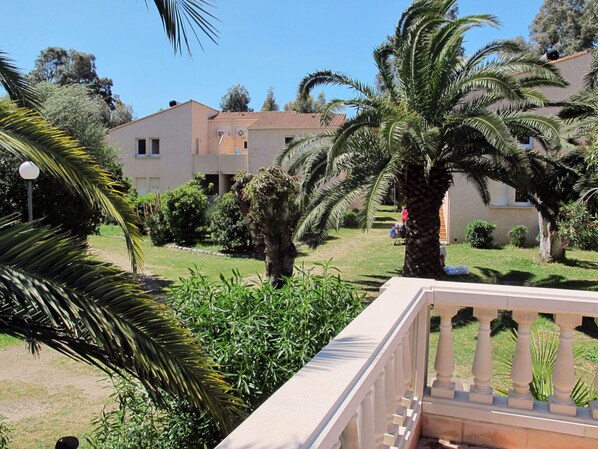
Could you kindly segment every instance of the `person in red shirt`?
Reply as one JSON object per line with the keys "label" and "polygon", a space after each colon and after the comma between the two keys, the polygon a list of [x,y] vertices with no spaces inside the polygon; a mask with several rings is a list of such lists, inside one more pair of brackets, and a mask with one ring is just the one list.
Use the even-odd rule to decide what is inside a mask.
{"label": "person in red shirt", "polygon": [[408,210],[405,206],[402,210],[401,214],[402,220],[403,223],[407,223],[408,219]]}

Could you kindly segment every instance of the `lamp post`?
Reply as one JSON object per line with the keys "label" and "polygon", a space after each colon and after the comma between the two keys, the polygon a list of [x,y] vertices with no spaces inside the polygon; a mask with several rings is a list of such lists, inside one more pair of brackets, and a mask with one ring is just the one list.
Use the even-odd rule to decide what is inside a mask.
{"label": "lamp post", "polygon": [[26,161],[21,164],[19,168],[19,173],[22,178],[27,181],[28,201],[28,220],[33,221],[32,191],[32,181],[36,179],[39,175],[40,170],[36,165],[29,161]]}

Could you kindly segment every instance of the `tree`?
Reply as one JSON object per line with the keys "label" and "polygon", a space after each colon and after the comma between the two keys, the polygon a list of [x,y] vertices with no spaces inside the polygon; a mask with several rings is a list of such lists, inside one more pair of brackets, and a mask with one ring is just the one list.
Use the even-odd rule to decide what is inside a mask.
{"label": "tree", "polygon": [[552,49],[558,50],[561,55],[566,55],[591,48],[598,43],[598,3],[594,0],[545,0],[530,27],[531,40],[537,45],[542,53]]}
{"label": "tree", "polygon": [[[43,116],[53,125],[76,139],[89,155],[116,180],[122,180],[122,168],[118,160],[116,150],[106,145],[104,141],[107,134],[107,128],[103,125],[102,114],[105,104],[99,97],[89,97],[87,88],[81,85],[73,85],[61,86],[48,83],[40,83],[36,89],[42,102],[41,109]],[[36,217],[41,218],[43,223],[54,227],[58,227],[74,236],[84,238],[97,231],[102,219],[101,211],[87,202],[79,200],[79,196],[68,187],[57,183],[53,177],[42,172],[34,184],[34,208]],[[21,161],[16,157],[6,154],[1,154],[0,162],[0,216],[11,214],[18,210],[22,212],[21,216],[26,217],[26,204],[22,199],[26,195],[24,182],[16,171]]]}
{"label": "tree", "polygon": [[[208,359],[204,357],[190,332],[182,328],[166,309],[147,296],[123,273],[108,265],[88,259],[87,251],[81,244],[53,231],[30,224],[19,224],[9,217],[0,220],[0,331],[32,342],[34,349],[38,342],[46,344],[74,358],[120,374],[131,374],[142,381],[154,398],[159,399],[161,390],[165,390],[189,401],[193,406],[207,410],[219,422],[223,433],[232,430],[240,412],[240,402],[230,395],[229,389]],[[81,199],[95,205],[122,227],[133,268],[140,263],[140,236],[131,204],[125,199],[110,176],[95,163],[78,144],[63,132],[51,126],[34,110],[20,106],[40,105],[34,91],[10,61],[0,54],[0,82],[13,102],[0,101],[0,147],[2,151],[32,162],[80,195]],[[206,19],[200,1],[182,0],[154,0],[175,50],[180,49],[181,37],[187,45],[185,24],[202,26]]]}
{"label": "tree", "polygon": [[262,106],[261,111],[264,112],[273,111],[277,111],[279,110],[279,106],[276,102],[273,91],[273,87],[269,87],[267,94],[267,96]]}
{"label": "tree", "polygon": [[110,109],[114,109],[114,99],[112,95],[112,91],[113,81],[109,78],[104,77],[100,78],[97,73],[95,61],[96,59],[95,55],[81,52],[71,49],[67,51],[66,49],[57,47],[50,47],[41,51],[35,62],[35,66],[29,75],[33,83],[47,82],[64,86],[74,84],[80,84],[86,86],[92,94],[100,96],[106,103]]}
{"label": "tree", "polygon": [[294,111],[300,113],[318,113],[322,112],[326,104],[326,100],[324,92],[320,92],[316,101],[310,94],[304,97],[300,95],[297,98],[294,102],[289,102],[284,105],[284,111]]}
{"label": "tree", "polygon": [[237,84],[228,89],[227,93],[222,98],[220,105],[222,112],[252,112],[254,109],[249,108],[250,98],[248,91],[244,86]]}
{"label": "tree", "polygon": [[317,245],[329,229],[335,226],[352,200],[360,198],[364,204],[359,217],[364,228],[371,227],[383,196],[393,182],[397,183],[409,210],[409,229],[403,275],[417,277],[438,277],[442,273],[439,254],[439,208],[456,172],[463,173],[478,190],[486,203],[490,201],[487,178],[502,179],[525,168],[525,157],[514,136],[526,133],[546,142],[559,140],[559,122],[552,118],[535,114],[528,109],[546,104],[546,99],[536,88],[546,86],[563,86],[565,82],[553,65],[536,56],[520,53],[520,47],[510,41],[491,42],[466,58],[459,56],[466,31],[473,27],[496,23],[492,15],[479,15],[450,19],[446,14],[457,0],[417,0],[402,15],[392,40],[374,50],[374,59],[384,87],[382,92],[342,74],[326,70],[307,75],[298,87],[304,98],[317,86],[331,84],[349,87],[358,94],[354,99],[330,101],[322,114],[325,119],[336,108],[350,106],[357,110],[335,133],[298,139],[280,154],[279,161],[290,164],[290,172],[302,174],[302,200],[307,206],[297,228],[296,237],[301,238],[315,232]]}
{"label": "tree", "polygon": [[299,191],[297,181],[286,173],[279,167],[274,166],[261,169],[255,176],[244,173],[236,174],[236,183],[233,190],[249,230],[258,242],[263,242],[265,256],[266,274],[270,279],[270,283],[278,288],[284,285],[284,277],[292,276],[294,260],[298,254],[292,238],[299,215],[297,200]]}

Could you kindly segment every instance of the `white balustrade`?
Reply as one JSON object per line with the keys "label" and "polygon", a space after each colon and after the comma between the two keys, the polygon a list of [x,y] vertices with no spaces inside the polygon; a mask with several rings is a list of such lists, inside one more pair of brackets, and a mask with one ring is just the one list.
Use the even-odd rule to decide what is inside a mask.
{"label": "white balustrade", "polygon": [[474,385],[470,386],[469,401],[478,403],[493,404],[493,391],[489,384],[493,373],[492,364],[492,355],[491,332],[490,323],[497,315],[497,309],[475,308],[474,310],[474,316],[479,320],[479,328],[475,354],[472,369],[472,373],[474,376]]}
{"label": "white balustrade", "polygon": [[456,313],[457,307],[449,305],[438,305],[435,309],[441,319],[439,337],[434,367],[436,371],[436,379],[433,384],[431,392],[432,396],[452,399],[454,397],[455,385],[451,378],[455,367],[452,337],[452,318]]}
{"label": "white balustrade", "polygon": [[[304,368],[284,385],[240,426],[219,445],[217,449],[238,449],[250,447],[268,447],[272,449],[369,449],[385,447],[404,449],[415,447],[425,415],[495,424],[503,422],[520,429],[548,430],[590,438],[598,438],[598,400],[592,402],[589,410],[574,406],[570,398],[575,379],[573,364],[573,330],[583,316],[598,316],[598,293],[505,286],[462,284],[416,279],[395,279],[385,284],[383,293]],[[559,347],[553,376],[554,392],[548,404],[534,404],[529,385],[532,378],[530,343],[530,327],[539,312],[555,314],[555,320],[560,329]],[[506,399],[493,396],[492,343],[490,335],[490,325],[498,310],[511,310],[518,325],[518,334],[511,372],[513,387]],[[472,307],[479,324],[475,355],[472,367],[473,383],[469,392],[456,391],[453,375],[455,368],[451,319],[460,307]],[[434,366],[437,374],[432,386],[426,388],[430,304],[441,318]],[[598,390],[598,369],[594,382]]]}
{"label": "white balustrade", "polygon": [[554,388],[554,394],[550,396],[549,403],[550,411],[554,413],[576,416],[577,408],[574,402],[570,397],[576,382],[574,368],[573,345],[573,332],[574,328],[581,324],[582,316],[571,314],[556,314],[555,319],[556,323],[560,328],[559,346],[557,352],[556,360],[552,379]]}
{"label": "white balustrade", "polygon": [[385,367],[385,390],[386,408],[386,422],[387,426],[391,424],[393,415],[397,410],[396,384],[395,373],[395,358],[393,353],[390,358]]}
{"label": "white balustrade", "polygon": [[370,388],[358,409],[358,417],[357,421],[359,445],[360,449],[371,449],[375,447],[375,434],[374,413],[372,396],[372,392]]}
{"label": "white balustrade", "polygon": [[340,439],[342,449],[359,449],[358,427],[357,420],[357,413],[350,418],[349,422],[341,434]]}
{"label": "white balustrade", "polygon": [[525,409],[529,410],[533,409],[533,401],[530,390],[529,385],[533,378],[530,345],[530,326],[537,317],[537,313],[528,311],[513,311],[513,318],[518,324],[517,341],[511,371],[511,376],[513,383],[513,388],[509,393],[508,403],[509,407]]}
{"label": "white balustrade", "polygon": [[374,385],[374,410],[375,432],[375,442],[377,447],[381,445],[383,440],[383,436],[387,429],[386,408],[385,379],[384,371],[378,377]]}

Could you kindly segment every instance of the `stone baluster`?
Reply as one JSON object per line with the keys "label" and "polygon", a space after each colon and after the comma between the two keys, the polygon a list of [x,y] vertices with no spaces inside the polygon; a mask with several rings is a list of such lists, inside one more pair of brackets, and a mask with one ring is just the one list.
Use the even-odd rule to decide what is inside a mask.
{"label": "stone baluster", "polygon": [[395,397],[397,406],[393,418],[393,424],[403,425],[405,416],[405,409],[402,404],[403,396],[405,392],[405,388],[403,354],[403,342],[401,341],[398,345],[394,353],[395,373]]}
{"label": "stone baluster", "polygon": [[413,365],[411,349],[411,342],[410,337],[411,329],[409,329],[403,339],[403,362],[404,384],[405,385],[403,395],[411,398],[412,391],[413,369]]}
{"label": "stone baluster", "polygon": [[435,309],[441,319],[439,337],[434,367],[437,374],[431,390],[431,396],[450,399],[454,399],[455,385],[451,378],[455,367],[452,338],[452,325],[451,318],[455,315],[457,310],[456,306],[444,305],[437,305]]}
{"label": "stone baluster", "polygon": [[376,380],[374,386],[374,405],[375,437],[376,448],[382,445],[384,434],[387,430],[386,407],[385,378],[384,370]]}
{"label": "stone baluster", "polygon": [[342,433],[340,439],[342,449],[360,449],[359,442],[358,430],[358,426],[357,421],[358,421],[357,414],[354,414],[345,428]]}
{"label": "stone baluster", "polygon": [[576,416],[577,408],[574,402],[570,397],[576,382],[574,368],[573,345],[573,330],[581,324],[582,318],[580,315],[572,314],[556,314],[555,321],[560,328],[559,346],[557,352],[555,365],[552,380],[554,388],[554,394],[549,397],[549,408],[550,412],[572,416]]}
{"label": "stone baluster", "polygon": [[469,400],[471,402],[489,404],[493,404],[493,389],[489,386],[493,371],[492,366],[491,335],[490,322],[497,317],[497,309],[475,308],[474,310],[474,315],[479,321],[479,328],[475,355],[472,368],[472,372],[474,376],[474,385],[470,387]]}
{"label": "stone baluster", "polygon": [[390,358],[385,367],[385,388],[386,410],[386,416],[387,424],[388,426],[391,422],[393,414],[397,409],[396,385],[395,372],[395,368],[394,353]]}
{"label": "stone baluster", "polygon": [[[598,419],[598,399],[593,401],[590,404],[590,409],[592,416],[594,419]],[[594,382],[594,388],[597,392],[598,390],[598,369],[597,367]]]}
{"label": "stone baluster", "polygon": [[375,447],[375,436],[374,415],[372,395],[372,390],[370,389],[361,403],[359,408],[357,421],[358,427],[358,436],[360,449],[371,449]]}
{"label": "stone baluster", "polygon": [[513,311],[513,318],[518,324],[518,334],[513,362],[511,372],[511,376],[513,384],[513,389],[509,392],[508,405],[510,407],[530,410],[533,409],[533,400],[530,392],[529,385],[533,378],[531,360],[530,343],[529,338],[530,330],[530,326],[537,317],[537,313],[530,311]]}

